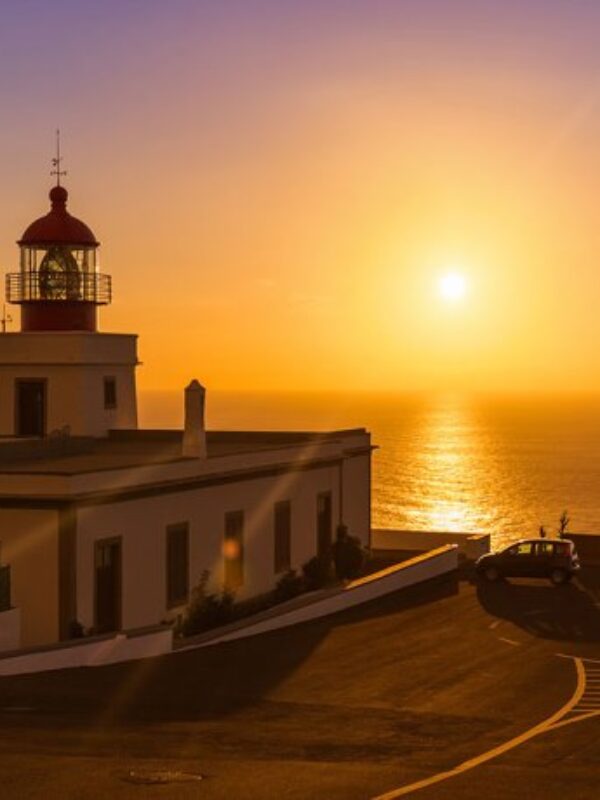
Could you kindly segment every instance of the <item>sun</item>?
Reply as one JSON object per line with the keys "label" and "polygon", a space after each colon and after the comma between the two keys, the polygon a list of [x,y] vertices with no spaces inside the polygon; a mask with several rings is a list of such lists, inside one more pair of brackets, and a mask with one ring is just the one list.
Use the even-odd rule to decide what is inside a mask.
{"label": "sun", "polygon": [[454,272],[446,274],[439,279],[439,291],[442,298],[447,301],[454,302],[458,301],[464,298],[467,288],[465,277],[459,273]]}

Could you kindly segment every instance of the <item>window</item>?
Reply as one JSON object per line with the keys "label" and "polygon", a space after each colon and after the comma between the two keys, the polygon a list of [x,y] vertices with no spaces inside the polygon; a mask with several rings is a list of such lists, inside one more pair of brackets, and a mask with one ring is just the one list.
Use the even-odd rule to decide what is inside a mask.
{"label": "window", "polygon": [[317,495],[317,552],[320,556],[325,555],[329,552],[332,545],[332,505],[331,492],[324,492]]}
{"label": "window", "polygon": [[279,573],[289,570],[291,566],[291,505],[290,501],[283,501],[275,504],[274,509],[274,569],[275,573]]}
{"label": "window", "polygon": [[234,591],[244,584],[244,544],[243,539],[244,517],[243,511],[236,511],[225,514],[225,531],[223,551],[224,561],[224,582],[226,591]]}
{"label": "window", "polygon": [[535,552],[539,556],[554,556],[554,542],[537,542]]}
{"label": "window", "polygon": [[166,546],[167,602],[167,609],[187,603],[189,590],[189,532],[187,523],[180,523],[166,527]]}
{"label": "window", "polygon": [[511,556],[518,556],[531,555],[533,551],[533,544],[530,542],[525,542],[514,546],[509,549],[508,552]]}
{"label": "window", "polygon": [[117,407],[117,385],[115,377],[104,377],[104,409],[113,409]]}

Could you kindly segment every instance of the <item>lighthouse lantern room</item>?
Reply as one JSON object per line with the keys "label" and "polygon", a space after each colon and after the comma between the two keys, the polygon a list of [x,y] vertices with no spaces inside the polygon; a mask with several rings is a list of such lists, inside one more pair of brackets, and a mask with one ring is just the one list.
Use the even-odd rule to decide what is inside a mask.
{"label": "lighthouse lantern room", "polygon": [[111,302],[111,277],[99,272],[98,241],[90,228],[67,211],[68,192],[61,184],[60,150],[53,161],[56,184],[50,191],[51,210],[29,225],[18,242],[20,250],[20,271],[6,275],[6,300],[21,307],[21,332],[0,334],[0,436],[43,436],[60,431],[64,435],[104,436],[112,428],[131,428],[137,426],[135,371],[137,360],[135,335],[99,333],[97,329],[97,308]]}
{"label": "lighthouse lantern room", "polygon": [[20,272],[7,275],[7,301],[21,305],[21,330],[27,331],[74,330],[95,331],[97,327],[97,306],[109,303],[111,299],[111,277],[98,273],[98,242],[89,227],[67,211],[68,190],[57,184],[50,192],[51,211],[29,225],[19,241],[20,253]]}

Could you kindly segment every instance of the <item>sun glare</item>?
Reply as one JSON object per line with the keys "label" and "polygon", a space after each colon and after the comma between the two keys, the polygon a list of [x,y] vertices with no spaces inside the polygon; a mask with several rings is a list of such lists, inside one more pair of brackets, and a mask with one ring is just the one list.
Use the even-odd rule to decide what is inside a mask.
{"label": "sun glare", "polygon": [[457,301],[462,299],[466,292],[466,282],[464,276],[457,273],[448,273],[441,278],[439,282],[439,290],[443,299],[449,301]]}

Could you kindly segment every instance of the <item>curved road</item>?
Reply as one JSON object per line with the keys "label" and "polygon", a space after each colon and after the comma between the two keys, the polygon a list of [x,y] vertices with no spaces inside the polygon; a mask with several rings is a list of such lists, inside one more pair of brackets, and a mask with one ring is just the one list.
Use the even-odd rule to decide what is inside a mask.
{"label": "curved road", "polygon": [[[131,664],[0,680],[0,782],[3,800],[34,798],[198,798],[367,800],[408,796],[426,800],[541,798],[598,799],[597,770],[600,754],[600,576],[589,573],[582,582],[557,589],[543,582],[518,582],[487,586],[449,580],[411,589],[360,609],[273,634]],[[460,766],[490,752],[494,757],[466,768]]]}

